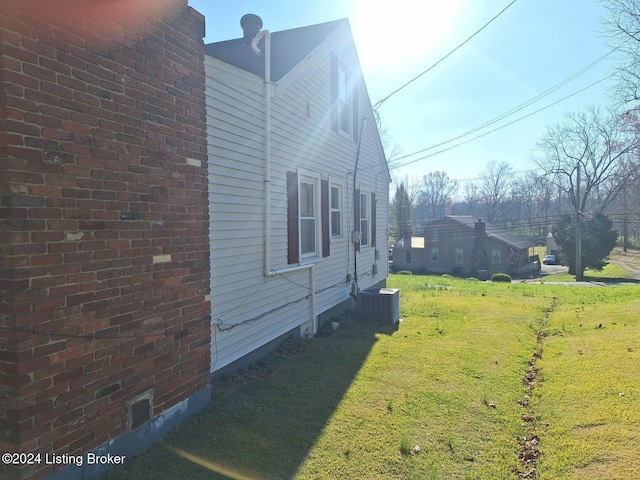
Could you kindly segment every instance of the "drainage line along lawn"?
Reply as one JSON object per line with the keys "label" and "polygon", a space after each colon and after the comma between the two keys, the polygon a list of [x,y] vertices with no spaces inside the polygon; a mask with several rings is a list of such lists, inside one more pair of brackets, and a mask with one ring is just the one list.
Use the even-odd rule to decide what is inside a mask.
{"label": "drainage line along lawn", "polygon": [[[108,473],[104,479],[483,479],[489,480],[517,478],[522,440],[533,426],[522,422],[523,378],[535,353],[540,352],[539,333],[543,324],[555,322],[549,308],[575,292],[573,288],[536,285],[502,284],[438,277],[393,275],[389,280],[390,286],[400,288],[403,320],[399,327],[343,318],[335,335],[304,342],[290,342],[290,346],[251,369],[226,377],[223,388],[214,385],[214,399],[203,413],[124,466]],[[563,412],[550,410],[543,397],[549,377],[546,362],[540,375],[545,377],[530,403],[541,423]],[[547,468],[548,476],[538,478],[556,479],[554,464],[545,464],[545,453],[554,451],[549,439],[556,433],[548,428],[539,434],[542,454],[537,469]],[[628,400],[637,399],[637,391],[630,386]],[[539,364],[549,359],[545,346]],[[543,341],[554,348],[551,335]],[[557,461],[566,469],[567,460]]]}

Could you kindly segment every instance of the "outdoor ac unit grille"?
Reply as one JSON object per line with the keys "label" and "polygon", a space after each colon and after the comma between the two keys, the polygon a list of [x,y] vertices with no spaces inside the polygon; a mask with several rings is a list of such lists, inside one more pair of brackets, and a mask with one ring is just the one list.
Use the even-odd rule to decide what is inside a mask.
{"label": "outdoor ac unit grille", "polygon": [[400,315],[400,294],[398,289],[380,288],[382,289],[366,289],[358,292],[358,316],[361,321],[377,321],[395,323],[399,321]]}

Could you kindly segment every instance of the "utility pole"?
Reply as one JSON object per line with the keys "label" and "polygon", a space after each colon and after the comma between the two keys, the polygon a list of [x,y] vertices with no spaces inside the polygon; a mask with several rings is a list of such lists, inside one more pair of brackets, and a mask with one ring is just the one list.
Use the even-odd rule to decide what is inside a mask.
{"label": "utility pole", "polygon": [[582,267],[582,237],[580,203],[580,165],[578,162],[576,195],[575,202],[575,219],[576,223],[575,228],[575,249],[576,253],[575,266],[575,281],[582,281],[583,276]]}
{"label": "utility pole", "polygon": [[628,212],[627,195],[628,187],[625,187],[623,194],[623,238],[624,236],[623,245],[623,251],[627,253],[628,247]]}

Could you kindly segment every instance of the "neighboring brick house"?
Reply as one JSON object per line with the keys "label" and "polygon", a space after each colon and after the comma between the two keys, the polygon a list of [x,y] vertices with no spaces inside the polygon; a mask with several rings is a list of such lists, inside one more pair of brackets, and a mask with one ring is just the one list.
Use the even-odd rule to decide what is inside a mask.
{"label": "neighboring brick house", "polygon": [[495,272],[514,274],[525,274],[539,270],[539,264],[532,262],[534,243],[470,216],[447,216],[427,223],[422,237],[412,237],[410,247],[405,239],[396,243],[393,252],[393,264],[395,270],[408,270],[424,273],[445,273],[468,276],[483,276]]}
{"label": "neighboring brick house", "polygon": [[[210,326],[206,122],[203,51],[204,19],[183,0],[130,1],[0,0],[0,452],[81,455],[94,452],[128,455],[208,403],[210,396]],[[33,465],[0,465],[1,479],[84,478],[96,472],[96,466],[46,465],[43,458]]]}

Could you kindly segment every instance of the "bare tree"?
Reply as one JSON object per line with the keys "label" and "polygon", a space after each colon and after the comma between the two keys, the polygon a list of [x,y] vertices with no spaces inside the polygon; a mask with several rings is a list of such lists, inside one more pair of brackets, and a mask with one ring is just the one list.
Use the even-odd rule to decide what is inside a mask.
{"label": "bare tree", "polygon": [[611,111],[603,112],[598,108],[592,106],[583,111],[568,114],[563,121],[548,127],[538,145],[538,155],[534,157],[534,161],[543,171],[545,176],[566,195],[574,212],[586,212],[589,201],[593,203],[594,210],[601,211],[615,199],[619,192],[636,179],[639,172],[639,163],[633,160],[640,144],[638,134],[631,131],[624,132],[621,126],[620,117]]}
{"label": "bare tree", "polygon": [[465,210],[466,214],[474,216],[479,216],[480,193],[480,189],[477,183],[473,182],[466,182],[462,190],[462,199],[466,206]]}
{"label": "bare tree", "polygon": [[504,206],[510,192],[514,176],[512,167],[505,161],[498,162],[494,160],[488,163],[485,172],[481,175],[480,194],[487,222],[494,223],[498,218]]}
{"label": "bare tree", "polygon": [[566,194],[575,216],[576,259],[575,263],[576,281],[582,280],[582,270],[581,262],[582,218],[586,212],[588,204],[597,212],[601,212],[637,177],[639,164],[633,158],[637,152],[639,143],[637,133],[623,131],[621,127],[620,116],[610,111],[603,113],[597,107],[590,107],[585,111],[568,114],[564,121],[548,127],[539,145],[542,155],[537,157],[537,163],[551,180],[555,184]]}
{"label": "bare tree", "polygon": [[458,186],[457,180],[451,179],[444,171],[435,171],[423,176],[422,181],[422,189],[419,193],[417,201],[420,204],[425,206],[427,212],[427,216],[431,219],[435,219],[445,215],[446,211],[446,205],[451,202],[454,194],[456,193]]}
{"label": "bare tree", "polygon": [[612,47],[617,48],[621,51],[616,69],[617,83],[614,92],[617,101],[624,103],[640,100],[640,0],[601,0],[605,11],[603,22]]}

